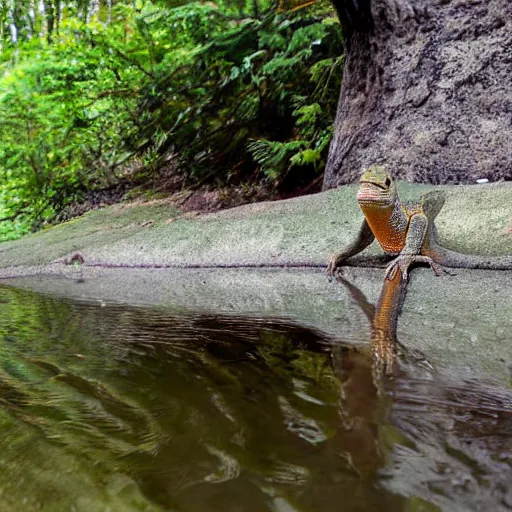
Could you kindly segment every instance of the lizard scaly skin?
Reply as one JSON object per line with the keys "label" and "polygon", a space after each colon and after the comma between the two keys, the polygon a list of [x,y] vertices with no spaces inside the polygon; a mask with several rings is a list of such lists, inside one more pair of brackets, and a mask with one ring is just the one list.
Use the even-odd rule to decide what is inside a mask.
{"label": "lizard scaly skin", "polygon": [[391,280],[400,269],[403,279],[407,278],[408,267],[415,262],[429,264],[438,275],[439,265],[458,268],[474,268],[498,270],[512,270],[512,256],[496,257],[488,257],[468,255],[449,250],[439,245],[434,221],[444,204],[445,198],[442,192],[434,191],[424,194],[416,204],[406,205],[400,201],[395,183],[389,173],[382,166],[373,166],[364,172],[361,178],[357,198],[365,218],[355,241],[342,251],[332,256],[327,270],[330,275],[334,275],[339,267],[349,258],[359,253],[376,239],[386,253],[397,256],[386,269],[386,277]]}

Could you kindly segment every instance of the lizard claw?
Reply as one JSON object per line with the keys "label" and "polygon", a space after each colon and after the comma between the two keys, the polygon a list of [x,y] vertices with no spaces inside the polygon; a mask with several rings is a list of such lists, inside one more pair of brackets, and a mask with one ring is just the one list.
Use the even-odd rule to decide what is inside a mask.
{"label": "lizard claw", "polygon": [[327,268],[327,273],[330,281],[337,280],[337,277],[341,276],[342,272],[342,268],[338,266],[336,262],[336,256],[332,255],[330,258]]}
{"label": "lizard claw", "polygon": [[385,273],[385,278],[389,280],[394,280],[398,271],[400,271],[402,275],[402,279],[406,281],[408,278],[408,268],[412,263],[412,256],[400,255],[391,262],[387,267]]}
{"label": "lizard claw", "polygon": [[329,260],[328,266],[326,271],[329,277],[334,277],[336,270],[335,256],[333,255],[332,255]]}
{"label": "lizard claw", "polygon": [[398,270],[400,270],[403,280],[408,280],[408,270],[411,264],[416,263],[425,263],[429,265],[437,276],[441,276],[441,271],[439,265],[430,257],[422,255],[413,255],[401,254],[390,263],[386,269],[385,276],[389,281],[394,279]]}

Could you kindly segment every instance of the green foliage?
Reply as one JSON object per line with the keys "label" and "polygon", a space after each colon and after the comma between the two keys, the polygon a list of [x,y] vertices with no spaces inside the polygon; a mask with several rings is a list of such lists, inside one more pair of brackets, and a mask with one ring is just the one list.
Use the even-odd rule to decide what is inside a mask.
{"label": "green foliage", "polygon": [[[279,186],[286,180],[300,180],[301,172],[313,176],[322,170],[330,138],[341,76],[342,52],[339,24],[333,21],[330,6],[288,13],[277,12],[269,2],[192,2],[187,4],[139,0],[133,2],[91,3],[83,1],[46,4],[46,14],[29,15],[30,2],[22,6],[15,22],[18,37],[12,38],[12,11],[0,11],[0,71],[0,220],[0,239],[16,236],[52,220],[57,213],[89,189],[108,185],[128,176],[133,168],[149,176],[174,154],[190,183],[207,182],[220,183],[267,180]],[[53,19],[48,6],[60,12]]]}
{"label": "green foliage", "polygon": [[[341,77],[341,39],[338,25],[320,17],[312,17],[303,11],[292,15],[281,14],[271,11],[260,19],[247,20],[230,28],[202,48],[195,56],[195,66],[179,76],[181,87],[162,80],[160,88],[153,91],[162,105],[150,115],[167,138],[158,151],[169,149],[178,150],[181,166],[189,170],[191,179],[202,181],[214,179],[218,182],[254,176],[254,163],[258,164],[264,178],[273,181],[278,186],[285,179],[307,168],[319,173],[326,156]],[[198,68],[202,72],[199,78],[200,87],[196,86]],[[146,138],[150,140],[154,137],[149,133]],[[186,111],[183,105],[190,105]]]}
{"label": "green foliage", "polygon": [[300,141],[280,142],[261,139],[248,144],[248,149],[252,154],[255,161],[259,164],[266,175],[271,179],[277,179],[287,165],[292,155],[297,155],[299,150],[304,146],[304,142]]}

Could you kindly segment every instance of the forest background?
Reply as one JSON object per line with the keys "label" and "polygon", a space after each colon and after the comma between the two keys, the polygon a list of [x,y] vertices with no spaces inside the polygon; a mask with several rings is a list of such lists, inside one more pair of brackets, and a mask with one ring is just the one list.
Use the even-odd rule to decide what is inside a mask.
{"label": "forest background", "polygon": [[245,201],[319,191],[332,133],[343,67],[343,44],[339,22],[330,3],[323,0],[296,9],[267,0],[226,0],[182,3],[141,0],[126,2],[79,0],[1,0],[0,18],[0,240],[11,239],[84,211],[76,204],[101,204],[100,196],[107,202],[135,196],[156,197],[195,187],[236,189]]}

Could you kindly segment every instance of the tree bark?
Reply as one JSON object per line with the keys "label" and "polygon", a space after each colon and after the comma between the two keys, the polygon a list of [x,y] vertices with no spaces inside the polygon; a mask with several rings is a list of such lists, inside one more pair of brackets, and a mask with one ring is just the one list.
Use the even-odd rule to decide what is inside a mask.
{"label": "tree bark", "polygon": [[418,182],[441,183],[470,183],[479,178],[512,180],[512,2],[508,0],[334,0],[344,31],[347,49],[343,80],[324,182],[324,189],[355,181],[364,167],[377,163],[385,164],[395,177]]}

